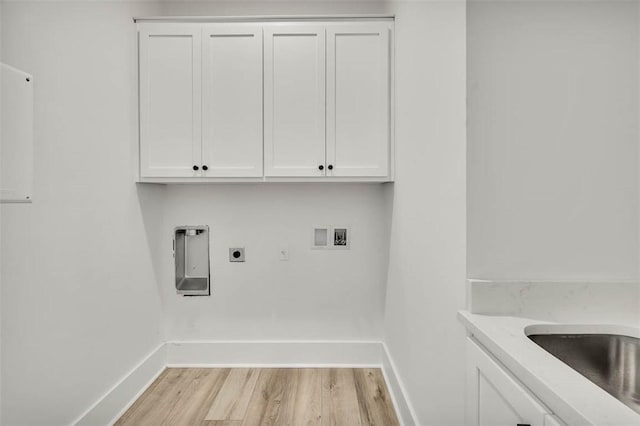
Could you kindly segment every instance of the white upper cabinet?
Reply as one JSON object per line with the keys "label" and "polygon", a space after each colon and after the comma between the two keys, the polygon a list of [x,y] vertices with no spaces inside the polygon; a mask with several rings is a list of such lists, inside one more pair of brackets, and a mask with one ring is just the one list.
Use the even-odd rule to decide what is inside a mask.
{"label": "white upper cabinet", "polygon": [[140,53],[139,61],[140,73],[140,172],[142,177],[195,177],[194,165],[201,164],[201,30],[185,24],[183,25],[160,25],[141,28],[139,41]]}
{"label": "white upper cabinet", "polygon": [[328,176],[387,176],[389,172],[390,111],[390,70],[389,25],[385,23],[333,24],[327,28],[327,136],[326,140]]}
{"label": "white upper cabinet", "polygon": [[265,101],[264,105],[265,125],[264,133],[265,149],[265,176],[287,176],[304,177],[325,175],[325,28],[321,26],[284,25],[265,26],[264,33],[265,37],[264,50]]}
{"label": "white upper cabinet", "polygon": [[336,20],[325,22],[307,20],[224,22],[165,22],[152,20],[138,23],[139,53],[140,180],[146,182],[287,181],[389,181],[393,179],[392,166],[392,34],[393,22],[389,20]]}
{"label": "white upper cabinet", "polygon": [[240,24],[212,24],[204,27],[203,34],[203,109],[202,176],[215,177],[259,177],[263,176],[262,167],[263,132],[262,117],[263,91],[262,60],[262,30],[260,26]]}

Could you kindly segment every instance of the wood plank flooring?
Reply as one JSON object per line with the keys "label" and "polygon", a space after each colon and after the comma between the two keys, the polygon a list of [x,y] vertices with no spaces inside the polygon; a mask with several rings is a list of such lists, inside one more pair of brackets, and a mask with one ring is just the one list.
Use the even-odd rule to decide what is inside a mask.
{"label": "wood plank flooring", "polygon": [[167,368],[115,424],[119,426],[130,425],[174,425],[239,426],[273,425],[358,426],[395,426],[399,424],[380,369],[358,369],[342,368],[320,369],[265,369]]}

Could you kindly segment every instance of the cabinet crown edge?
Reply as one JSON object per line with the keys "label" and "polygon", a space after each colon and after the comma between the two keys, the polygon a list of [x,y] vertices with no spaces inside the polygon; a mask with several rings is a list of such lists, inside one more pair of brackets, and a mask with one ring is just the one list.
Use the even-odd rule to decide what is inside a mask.
{"label": "cabinet crown edge", "polygon": [[265,15],[243,16],[148,16],[132,17],[133,21],[137,23],[231,23],[254,22],[258,23],[265,22],[286,22],[290,23],[297,22],[322,22],[369,21],[395,21],[395,15],[391,14],[366,14],[364,15]]}

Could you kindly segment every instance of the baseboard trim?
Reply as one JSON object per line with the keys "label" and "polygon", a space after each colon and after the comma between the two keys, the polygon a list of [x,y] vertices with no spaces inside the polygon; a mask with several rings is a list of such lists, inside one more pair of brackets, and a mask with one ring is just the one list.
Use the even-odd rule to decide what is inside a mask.
{"label": "baseboard trim", "polygon": [[388,386],[393,403],[402,425],[407,426],[416,424],[412,408],[405,397],[405,392],[385,344],[379,341],[171,341],[160,345],[119,381],[75,421],[73,425],[113,425],[167,367],[231,368],[238,367],[269,368],[381,368]]}
{"label": "baseboard trim", "polygon": [[85,425],[112,425],[137,399],[166,368],[166,344],[162,343],[150,353],[127,374],[122,378],[113,386],[99,399],[80,416],[73,424],[78,426]]}
{"label": "baseboard trim", "polygon": [[419,424],[413,406],[408,398],[408,394],[386,344],[381,342],[383,355],[382,370],[397,414],[399,418],[400,423],[405,426],[414,426]]}

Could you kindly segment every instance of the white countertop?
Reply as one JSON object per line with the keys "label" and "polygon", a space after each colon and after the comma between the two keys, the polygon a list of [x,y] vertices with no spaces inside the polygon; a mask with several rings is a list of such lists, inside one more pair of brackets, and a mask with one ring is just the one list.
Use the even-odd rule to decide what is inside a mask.
{"label": "white countertop", "polygon": [[[557,416],[569,425],[626,426],[640,426],[640,415],[635,412],[579,373],[540,347],[528,338],[524,331],[526,327],[537,325],[552,325],[552,322],[517,317],[474,314],[467,311],[459,311],[458,316],[470,333],[485,347]],[[589,328],[611,332],[616,328],[620,330],[620,334],[637,335],[638,330],[623,326],[613,325],[590,325]]]}

